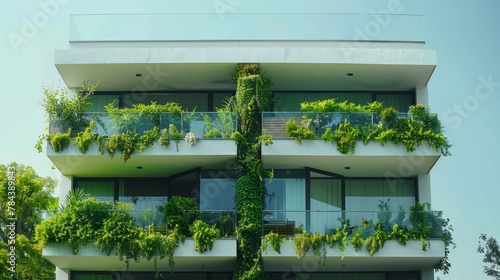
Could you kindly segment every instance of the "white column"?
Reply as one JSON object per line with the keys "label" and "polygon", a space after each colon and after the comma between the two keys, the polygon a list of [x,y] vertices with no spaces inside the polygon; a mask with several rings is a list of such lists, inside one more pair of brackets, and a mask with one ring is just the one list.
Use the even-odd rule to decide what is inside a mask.
{"label": "white column", "polygon": [[426,268],[421,270],[421,279],[424,280],[434,280],[434,269],[432,268]]}
{"label": "white column", "polygon": [[418,176],[418,190],[419,202],[422,203],[431,203],[431,192],[430,175],[428,174],[421,174],[419,175]]}
{"label": "white column", "polygon": [[417,104],[421,104],[425,106],[427,106],[429,105],[428,92],[428,88],[426,87],[422,88],[417,88],[416,91],[416,102]]}
{"label": "white column", "polygon": [[60,206],[65,203],[65,198],[68,194],[72,188],[72,186],[73,176],[67,176],[61,175],[59,181],[58,188],[59,186],[59,206]]}

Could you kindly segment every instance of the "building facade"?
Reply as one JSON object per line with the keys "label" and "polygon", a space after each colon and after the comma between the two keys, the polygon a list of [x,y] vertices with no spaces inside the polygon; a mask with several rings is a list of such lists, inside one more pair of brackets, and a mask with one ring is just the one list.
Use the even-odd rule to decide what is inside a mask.
{"label": "building facade", "polygon": [[[427,84],[436,66],[436,52],[425,49],[422,26],[423,16],[388,13],[384,14],[318,13],[185,14],[75,15],[71,18],[70,49],[56,51],[55,64],[67,86],[78,88],[85,82],[100,84],[91,98],[93,105],[86,116],[95,120],[93,131],[105,139],[122,132],[104,106],[111,103],[120,108],[129,108],[136,104],[176,102],[185,110],[175,122],[165,112],[159,124],[160,131],[173,123],[183,139],[166,147],[158,143],[134,153],[124,162],[119,151],[112,159],[95,144],[83,155],[73,142],[65,150],[57,152],[48,144],[47,155],[63,175],[60,185],[61,199],[72,189],[80,189],[101,201],[118,201],[132,203],[136,213],[154,210],[174,196],[194,197],[200,212],[231,213],[236,221],[234,197],[238,162],[236,144],[228,135],[238,130],[237,114],[216,112],[235,94],[236,85],[232,80],[239,64],[258,64],[261,71],[273,81],[274,102],[261,116],[262,128],[273,137],[273,144],[261,146],[261,161],[264,168],[273,172],[273,178],[263,178],[265,189],[262,218],[263,236],[271,231],[284,233],[290,238],[304,230],[309,233],[332,234],[339,228],[348,231],[349,238],[367,222],[374,226],[378,220],[391,228],[396,223],[410,227],[410,211],[417,203],[431,203],[430,171],[442,153],[432,148],[425,141],[410,152],[403,145],[357,142],[354,153],[343,154],[333,145],[320,139],[296,141],[286,135],[286,123],[291,119],[300,123],[306,112],[301,112],[300,103],[331,99],[361,104],[378,101],[397,110],[403,118],[412,118],[407,109],[418,104],[429,106]],[[298,259],[293,240],[283,242],[280,254],[270,248],[262,251],[262,265],[272,279],[434,279],[433,266],[445,256],[445,243],[437,236],[430,236],[427,251],[422,250],[420,240],[411,240],[404,246],[391,239],[375,254],[349,246],[342,252],[337,248],[325,247],[323,264],[311,250]],[[113,255],[108,256],[91,246],[83,248],[75,256],[66,244],[49,244],[43,251],[44,256],[57,266],[57,280],[138,279],[155,279],[152,261],[143,259],[127,264]],[[231,234],[214,242],[213,249],[202,254],[195,251],[190,237],[174,253],[175,267],[171,275],[166,260],[158,260],[158,267],[167,279],[233,279],[238,248],[235,236]],[[316,127],[318,139],[327,127],[333,132],[350,117],[344,112],[330,112],[327,123]],[[379,114],[365,113],[363,123],[381,124]],[[227,134],[207,135],[211,128],[223,126]],[[189,131],[202,140],[190,143],[183,138]],[[140,136],[154,125],[150,123],[136,130]],[[135,116],[146,122],[151,121],[144,116]],[[285,232],[290,224],[293,232]]]}

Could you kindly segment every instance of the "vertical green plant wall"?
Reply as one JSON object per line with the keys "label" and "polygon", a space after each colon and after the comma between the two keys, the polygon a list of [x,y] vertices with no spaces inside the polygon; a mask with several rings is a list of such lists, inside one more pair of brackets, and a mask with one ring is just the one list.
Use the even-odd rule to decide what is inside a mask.
{"label": "vertical green plant wall", "polygon": [[236,98],[234,109],[238,116],[238,131],[232,135],[237,145],[238,157],[238,170],[239,174],[236,186],[236,207],[238,216],[237,237],[238,246],[237,255],[237,266],[234,279],[269,279],[264,270],[261,255],[262,215],[264,191],[263,177],[265,172],[262,166],[260,144],[262,139],[261,134],[262,129],[261,114],[270,103],[272,99],[272,94],[270,90],[271,80],[260,74],[260,68],[258,64],[249,64],[247,65],[238,65],[238,71],[234,78],[237,83]]}

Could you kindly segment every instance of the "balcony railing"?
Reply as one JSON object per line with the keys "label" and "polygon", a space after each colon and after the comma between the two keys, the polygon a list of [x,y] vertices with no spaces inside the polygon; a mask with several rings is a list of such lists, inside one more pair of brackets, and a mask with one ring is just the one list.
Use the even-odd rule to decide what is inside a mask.
{"label": "balcony railing", "polygon": [[[235,232],[237,223],[236,216],[236,211],[230,210],[196,210],[193,216],[195,220],[200,220],[210,225],[213,225],[220,230],[221,237],[232,237]],[[131,210],[126,212],[131,213],[136,226],[141,227],[146,230],[149,226],[153,226],[156,231],[165,234],[167,231],[166,219],[164,213],[156,210]],[[53,215],[45,212],[43,214],[44,219],[47,219]]]}
{"label": "balcony railing", "polygon": [[[223,13],[168,13],[146,14],[128,14],[72,15],[70,21],[70,42],[84,42],[149,41],[236,40],[328,40],[424,42],[424,15],[408,14],[356,13]],[[247,28],[248,21],[255,23],[251,28]]]}
{"label": "balcony railing", "polygon": [[401,228],[408,230],[419,230],[419,223],[424,227],[430,226],[430,238],[441,238],[442,232],[442,211],[436,211],[417,212],[405,211],[318,211],[314,210],[304,211],[266,210],[263,213],[263,233],[264,235],[272,231],[279,234],[286,235],[292,235],[296,233],[301,233],[300,230],[304,230],[310,233],[330,234],[335,233],[336,229],[341,229],[345,226],[349,233],[356,232],[358,229],[362,229],[364,238],[369,237],[374,231],[378,220],[383,230],[391,232],[394,225],[396,224]]}
{"label": "balcony railing", "polygon": [[156,125],[160,130],[167,129],[173,124],[179,133],[186,133],[191,132],[202,138],[229,138],[230,134],[236,131],[237,125],[237,118],[235,113],[207,112],[184,112],[180,114],[166,113],[151,114],[131,113],[113,113],[100,112],[96,113],[87,113],[83,114],[83,118],[71,123],[66,120],[51,118],[49,129],[49,133],[52,134],[60,132],[64,133],[68,131],[68,128],[72,128],[72,134],[75,135],[83,130],[94,120],[94,134],[98,134],[104,137],[123,133],[128,131],[142,135],[147,131],[152,130]]}
{"label": "balcony railing", "polygon": [[[325,113],[303,112],[264,112],[262,115],[263,123],[262,127],[266,130],[267,134],[271,135],[275,138],[288,138],[286,134],[286,124],[289,120],[293,120],[298,124],[309,128],[320,138],[323,133],[329,128],[334,131],[338,128],[339,124],[349,122],[351,126],[380,125],[382,120],[380,114],[376,113],[352,112],[331,112]],[[412,114],[406,113],[398,113],[397,118],[412,118]]]}
{"label": "balcony railing", "polygon": [[[236,228],[236,212],[227,210],[197,210],[194,216],[196,220],[200,220],[208,224],[216,226],[220,231],[222,237],[230,237],[234,235]],[[137,211],[131,211],[131,212],[135,220],[136,225],[145,229],[151,225],[159,232],[166,233],[167,228],[165,216],[163,212],[159,212],[155,210]]]}

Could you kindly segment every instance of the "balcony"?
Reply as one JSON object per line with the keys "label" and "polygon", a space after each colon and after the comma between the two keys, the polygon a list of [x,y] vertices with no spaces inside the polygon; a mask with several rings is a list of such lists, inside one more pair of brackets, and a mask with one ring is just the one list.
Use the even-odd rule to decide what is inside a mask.
{"label": "balcony", "polygon": [[[219,217],[230,217],[230,223],[220,224],[216,227],[220,229],[221,235],[229,230],[231,235],[227,237],[214,240],[213,249],[200,254],[195,249],[195,243],[193,238],[187,236],[184,243],[180,243],[173,256],[175,264],[174,271],[228,271],[233,269],[236,261],[236,241],[232,236],[235,230],[236,222],[234,211],[198,211],[195,218],[212,225],[216,224]],[[77,254],[73,254],[72,250],[69,244],[61,243],[50,243],[42,251],[43,256],[59,268],[82,271],[124,271],[126,267],[126,263],[118,258],[114,251],[108,256],[92,243],[85,246],[79,246]],[[141,227],[152,224],[160,232],[165,233],[165,223],[163,214],[152,211],[132,211],[137,226]],[[130,259],[129,266],[130,271],[154,271],[154,265],[152,260],[148,261],[142,257],[136,262]],[[157,263],[159,271],[169,271],[168,256]]]}
{"label": "balcony", "polygon": [[[377,271],[393,270],[395,266],[402,270],[419,270],[424,267],[431,267],[445,256],[445,245],[441,238],[442,233],[441,212],[374,211],[289,211],[267,210],[262,213],[266,221],[263,225],[265,231],[271,229],[274,233],[278,233],[288,225],[294,225],[296,229],[291,239],[287,238],[280,246],[280,253],[276,252],[270,245],[263,249],[262,257],[267,271],[288,271],[292,268],[296,271],[308,271],[312,270],[320,272]],[[410,238],[407,244],[400,245],[396,239],[387,240],[383,246],[371,256],[365,245],[366,240],[376,232],[377,219],[380,223],[380,229],[388,234],[392,232],[396,223],[403,232],[418,232],[418,220],[422,223],[423,227],[428,227],[430,235],[427,241],[428,246],[424,252],[422,248],[421,241]],[[298,225],[304,231],[310,234],[316,232],[322,235],[332,235],[337,233],[337,229],[342,230],[349,240],[343,253],[336,244],[333,248],[328,244],[324,243],[320,253],[324,259],[324,264],[321,264],[320,256],[314,254],[312,247],[299,258],[294,243],[294,238],[301,235],[297,230]],[[361,232],[363,246],[356,251],[351,238]],[[288,232],[281,236],[287,236]]]}
{"label": "balcony", "polygon": [[[143,115],[136,113],[86,113],[82,121],[76,124],[70,124],[65,120],[52,119],[49,128],[49,134],[64,133],[71,127],[72,131],[72,140],[68,147],[56,153],[50,143],[47,146],[47,155],[62,174],[70,174],[76,176],[106,176],[110,174],[117,176],[168,176],[186,170],[198,167],[202,164],[207,168],[224,168],[228,161],[235,160],[236,156],[236,147],[229,135],[236,130],[236,115],[232,113],[208,113],[199,112],[195,113],[183,113],[179,115],[168,113],[162,113],[154,115]],[[135,151],[125,165],[120,151],[115,151],[111,159],[107,148],[108,142],[111,136],[130,132],[138,138],[151,132],[154,127],[158,128],[158,135],[151,146],[145,147],[143,151]],[[95,139],[101,135],[103,146],[96,140],[83,155],[74,140],[78,132],[82,132],[92,120],[94,123],[93,131]],[[184,138],[188,132],[194,133],[198,141],[188,143]],[[161,143],[163,130],[168,134],[167,138],[170,144],[166,147]]]}
{"label": "balcony", "polygon": [[[338,128],[339,124],[349,122],[352,127],[358,126],[361,130],[365,127],[382,126],[380,114],[371,113],[346,113],[342,112],[324,113],[292,112],[264,112],[262,117],[263,121],[263,127],[269,135],[273,136],[273,145],[262,146],[262,160],[265,168],[295,168],[307,166],[331,172],[345,176],[384,177],[405,177],[428,173],[440,157],[442,152],[431,149],[426,140],[413,151],[408,152],[402,142],[398,145],[391,142],[383,144],[377,143],[372,140],[365,144],[360,140],[356,141],[355,152],[351,155],[339,152],[336,145],[324,141],[320,138],[328,128],[333,133]],[[298,143],[286,135],[286,124],[291,119],[300,126],[304,126],[315,134],[315,139],[305,139]],[[396,118],[412,118],[412,114],[399,113]],[[438,128],[432,128],[438,133]],[[302,122],[305,117],[308,121]]]}

